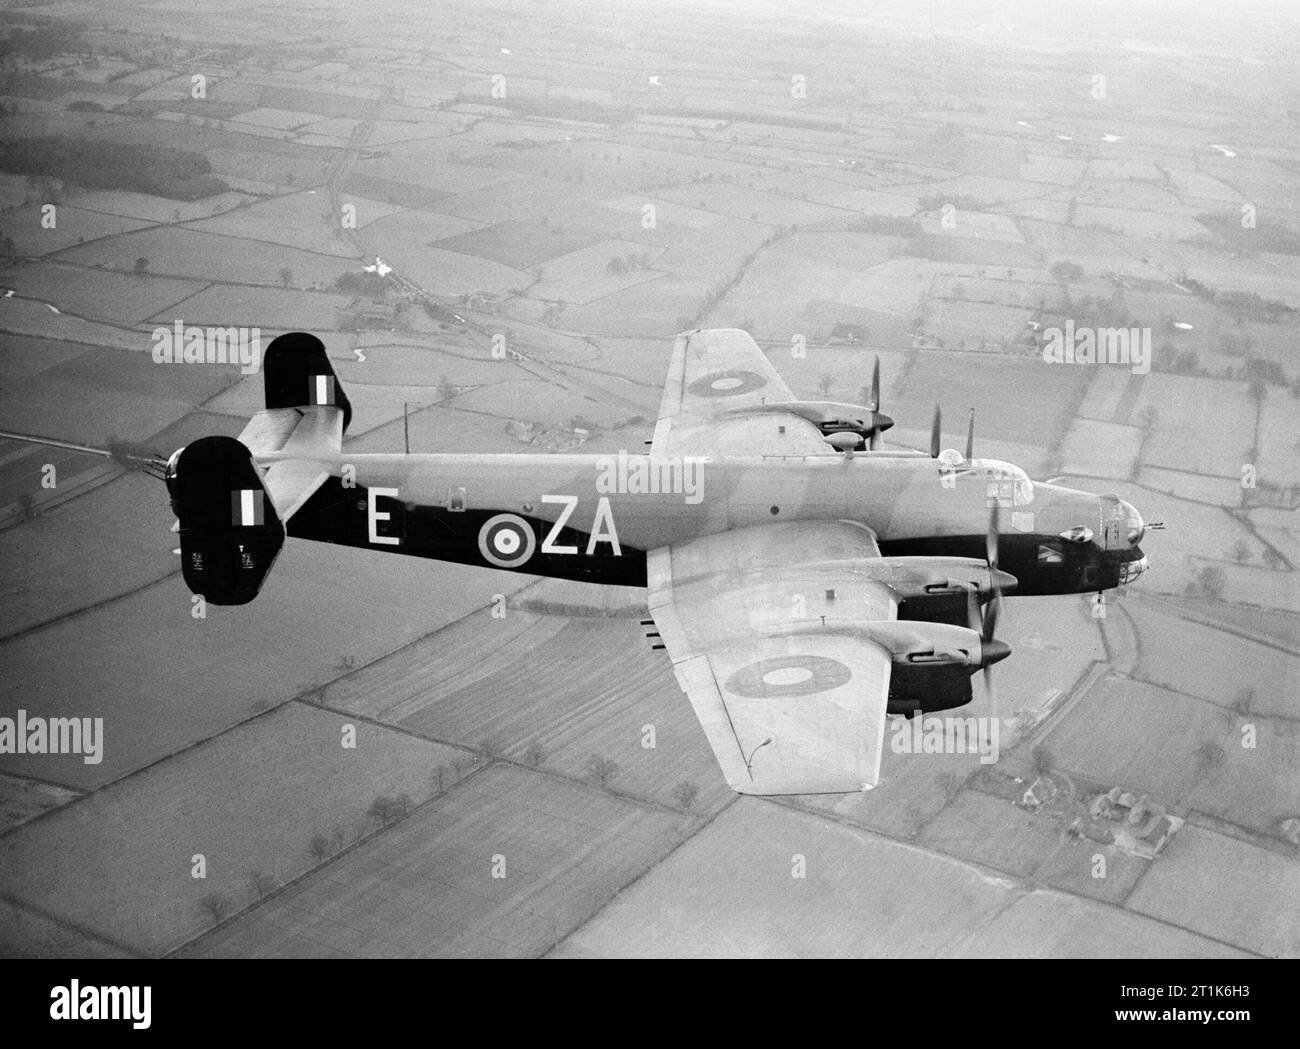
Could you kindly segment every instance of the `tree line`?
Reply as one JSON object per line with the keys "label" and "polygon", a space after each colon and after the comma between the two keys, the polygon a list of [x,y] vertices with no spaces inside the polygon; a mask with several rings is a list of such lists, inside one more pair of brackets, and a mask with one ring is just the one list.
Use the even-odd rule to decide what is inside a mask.
{"label": "tree line", "polygon": [[191,151],[145,144],[129,144],[99,139],[50,136],[23,140],[22,148],[0,153],[0,171],[15,174],[50,176],[91,189],[120,189],[189,201],[227,191],[229,187],[211,172],[211,164],[205,155]]}

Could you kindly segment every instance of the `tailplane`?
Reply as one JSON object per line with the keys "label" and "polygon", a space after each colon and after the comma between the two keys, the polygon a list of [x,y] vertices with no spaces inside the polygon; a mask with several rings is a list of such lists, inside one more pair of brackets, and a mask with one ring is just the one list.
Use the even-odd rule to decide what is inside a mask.
{"label": "tailplane", "polygon": [[174,453],[164,472],[180,532],[183,578],[191,590],[215,605],[243,605],[256,597],[282,547],[286,533],[285,523],[330,476],[330,461],[338,456],[351,415],[351,405],[335,374],[322,342],[310,333],[292,331],[271,341],[262,361],[266,408],[254,414],[237,439],[218,435],[203,438]]}

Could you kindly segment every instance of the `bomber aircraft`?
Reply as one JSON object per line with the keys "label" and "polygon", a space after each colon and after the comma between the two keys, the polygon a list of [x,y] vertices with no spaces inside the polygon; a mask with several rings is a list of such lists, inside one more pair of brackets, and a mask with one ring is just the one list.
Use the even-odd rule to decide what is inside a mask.
{"label": "bomber aircraft", "polygon": [[882,449],[880,436],[893,422],[880,411],[878,359],[868,406],[795,399],[752,337],[740,329],[683,331],[676,339],[649,454],[351,454],[342,449],[352,409],[320,340],[304,331],[281,335],[268,346],[263,361],[265,404],[238,437],[203,437],[172,454],[164,473],[178,523],[184,581],[210,603],[239,605],[256,597],[287,536],[543,576],[646,587],[650,619],[731,788],[752,795],[866,791],[878,783],[887,716],[956,708],[972,701],[971,675],[1007,657],[1011,647],[993,636],[1004,592],[1022,596],[1099,592],[1135,580],[1149,565],[1139,545],[1148,526],[1129,502],[1030,479],[1016,465],[973,457],[973,416],[965,453],[941,449],[937,408],[928,452]]}

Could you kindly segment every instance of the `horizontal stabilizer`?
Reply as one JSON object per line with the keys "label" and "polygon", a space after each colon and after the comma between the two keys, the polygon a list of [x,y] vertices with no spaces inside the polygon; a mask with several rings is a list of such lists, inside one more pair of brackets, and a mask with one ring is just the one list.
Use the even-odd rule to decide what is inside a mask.
{"label": "horizontal stabilizer", "polygon": [[273,504],[282,520],[286,521],[293,516],[328,478],[330,473],[311,462],[300,460],[292,460],[272,464],[266,472],[264,479],[265,486]]}
{"label": "horizontal stabilizer", "polygon": [[329,472],[313,460],[332,457],[341,450],[343,419],[342,411],[336,407],[270,409],[256,413],[240,434],[239,441],[256,457],[272,456],[273,452],[303,458],[287,458],[270,463],[264,477],[265,486],[282,520],[287,521],[328,478]]}
{"label": "horizontal stabilizer", "polygon": [[[266,408],[256,413],[241,432],[239,442],[250,451],[257,464],[265,468],[265,488],[281,519],[287,521],[328,478],[329,471],[311,461],[337,456],[351,415],[351,404],[337,379],[320,340],[308,333],[296,332],[278,336],[267,349],[263,362]],[[268,463],[268,458],[284,456]]]}

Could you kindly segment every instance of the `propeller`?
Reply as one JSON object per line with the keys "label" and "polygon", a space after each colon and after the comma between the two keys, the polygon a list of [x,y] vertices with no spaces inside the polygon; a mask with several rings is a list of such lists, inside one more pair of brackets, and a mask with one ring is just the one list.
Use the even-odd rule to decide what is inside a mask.
{"label": "propeller", "polygon": [[869,450],[879,450],[881,443],[881,433],[893,425],[893,420],[889,417],[880,412],[881,399],[880,388],[880,361],[877,355],[874,362],[869,407],[871,411],[871,427],[868,446]]}
{"label": "propeller", "polygon": [[[829,438],[837,433],[845,432],[853,434],[861,444],[856,446],[877,451],[881,445],[881,434],[895,424],[893,419],[879,411],[881,399],[880,386],[880,363],[878,355],[874,363],[870,391],[865,385],[859,388],[859,400],[867,403],[854,406],[866,410],[866,418],[861,418],[859,412],[825,419],[819,423],[823,435]],[[837,450],[846,451],[846,447],[836,444]],[[837,410],[846,406],[836,406]]]}
{"label": "propeller", "polygon": [[973,459],[974,422],[975,418],[975,410],[972,408],[970,412],[967,437],[965,458],[967,462],[971,462]]}
{"label": "propeller", "polygon": [[990,510],[990,517],[988,529],[986,535],[986,559],[991,569],[996,570],[998,566],[999,510],[999,505],[995,500]]}
{"label": "propeller", "polygon": [[941,411],[940,406],[936,404],[933,412],[930,442],[930,457],[938,459],[941,449]]}
{"label": "propeller", "polygon": [[984,687],[990,701],[991,718],[999,718],[997,694],[992,681],[992,665],[1010,654],[1011,648],[1006,642],[996,639],[995,633],[1002,606],[1002,592],[998,577],[999,515],[996,501],[991,508],[989,523],[986,535],[986,560],[989,571],[992,596],[986,609],[981,613],[976,589],[972,587],[968,592],[968,626],[980,634]]}

